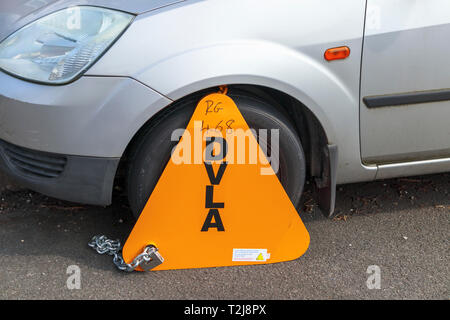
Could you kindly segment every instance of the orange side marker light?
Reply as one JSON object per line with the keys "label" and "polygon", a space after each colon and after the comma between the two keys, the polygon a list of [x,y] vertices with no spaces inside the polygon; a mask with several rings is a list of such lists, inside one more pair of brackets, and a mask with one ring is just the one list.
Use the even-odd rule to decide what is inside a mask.
{"label": "orange side marker light", "polygon": [[324,58],[328,61],[343,59],[347,58],[350,54],[350,48],[346,46],[340,46],[342,47],[338,47],[327,49],[324,54]]}

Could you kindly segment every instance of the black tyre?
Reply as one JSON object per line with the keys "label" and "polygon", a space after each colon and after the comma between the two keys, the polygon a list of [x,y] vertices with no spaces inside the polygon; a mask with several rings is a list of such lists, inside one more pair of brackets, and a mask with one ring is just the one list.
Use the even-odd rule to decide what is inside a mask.
{"label": "black tyre", "polygon": [[[201,96],[187,99],[177,103],[168,111],[164,113],[150,126],[144,130],[130,151],[127,178],[127,186],[129,203],[134,216],[138,218],[158,180],[161,174],[170,158],[170,153],[176,142],[171,142],[171,134],[176,129],[186,127]],[[279,129],[280,144],[279,149],[279,170],[277,174],[293,204],[297,207],[302,193],[305,179],[305,158],[301,143],[293,125],[285,115],[277,108],[272,106],[260,99],[243,92],[236,92],[230,91],[229,95],[234,101],[251,129]]]}

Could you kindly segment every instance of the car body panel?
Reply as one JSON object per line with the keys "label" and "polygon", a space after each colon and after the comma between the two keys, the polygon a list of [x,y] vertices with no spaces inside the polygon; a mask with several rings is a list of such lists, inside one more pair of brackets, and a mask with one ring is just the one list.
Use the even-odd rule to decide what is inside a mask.
{"label": "car body panel", "polygon": [[[339,154],[338,183],[368,180],[375,178],[376,167],[367,167],[361,164],[359,145],[359,76],[364,19],[365,3],[348,0],[337,2],[328,1],[325,7],[322,2],[310,0],[295,2],[287,0],[278,1],[276,5],[255,0],[240,1],[236,0],[222,1],[211,0],[207,1],[190,1],[138,16],[124,35],[86,74],[93,75],[115,75],[128,76],[138,80],[173,100],[179,99],[198,90],[222,84],[253,84],[274,88],[293,96],[309,108],[320,121],[325,130],[330,144],[337,144],[340,150]],[[326,49],[344,45],[350,46],[351,54],[347,60],[328,62],[322,57]],[[278,23],[268,24],[267,16]],[[140,44],[136,50],[129,50],[136,43]],[[179,30],[181,24],[189,36]],[[119,63],[118,58],[128,56]],[[322,25],[318,20],[327,21]],[[141,41],[145,37],[151,41]],[[246,27],[242,29],[242,20]]]}
{"label": "car body panel", "polygon": [[[362,64],[361,97],[382,96],[404,93],[412,93],[424,95],[431,93],[442,93],[450,90],[450,65],[448,61],[450,50],[447,39],[450,33],[450,2],[446,0],[413,1],[405,0],[368,0],[367,17]],[[361,101],[361,151],[363,163],[382,164],[415,161],[450,157],[450,99],[439,101],[369,108]]]}

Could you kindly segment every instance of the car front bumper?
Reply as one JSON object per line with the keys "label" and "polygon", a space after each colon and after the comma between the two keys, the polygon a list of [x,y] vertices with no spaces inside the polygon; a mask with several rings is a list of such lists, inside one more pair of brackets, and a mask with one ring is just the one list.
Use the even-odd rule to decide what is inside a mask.
{"label": "car front bumper", "polygon": [[110,205],[112,197],[112,188],[116,172],[120,159],[118,158],[105,158],[70,156],[42,152],[19,147],[0,140],[0,169],[9,176],[22,185],[39,192],[59,199],[87,204],[100,205]]}
{"label": "car front bumper", "polygon": [[148,87],[133,79],[124,77],[115,77],[85,76],[70,84],[62,86],[43,85],[24,81],[0,72],[0,168],[19,182],[33,190],[61,199],[89,204],[106,205],[110,204],[114,178],[119,161],[132,138],[151,116],[172,102]]}

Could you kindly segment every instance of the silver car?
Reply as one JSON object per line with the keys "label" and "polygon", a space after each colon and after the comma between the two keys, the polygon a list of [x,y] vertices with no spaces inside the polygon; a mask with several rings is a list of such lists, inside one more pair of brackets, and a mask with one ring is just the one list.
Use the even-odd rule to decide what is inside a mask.
{"label": "silver car", "polygon": [[280,130],[280,167],[278,176],[294,205],[298,205],[306,177],[314,181],[319,206],[327,217],[333,213],[336,185],[402,176],[450,171],[450,1],[446,0],[277,0],[14,0],[0,0],[0,168],[30,188],[57,198],[89,204],[106,205],[111,203],[115,183],[125,184],[132,212],[139,215],[169,158],[174,143],[170,138],[172,130],[185,127],[198,101],[208,93],[217,91],[218,86],[227,85],[229,93],[252,128],[275,128]]}

